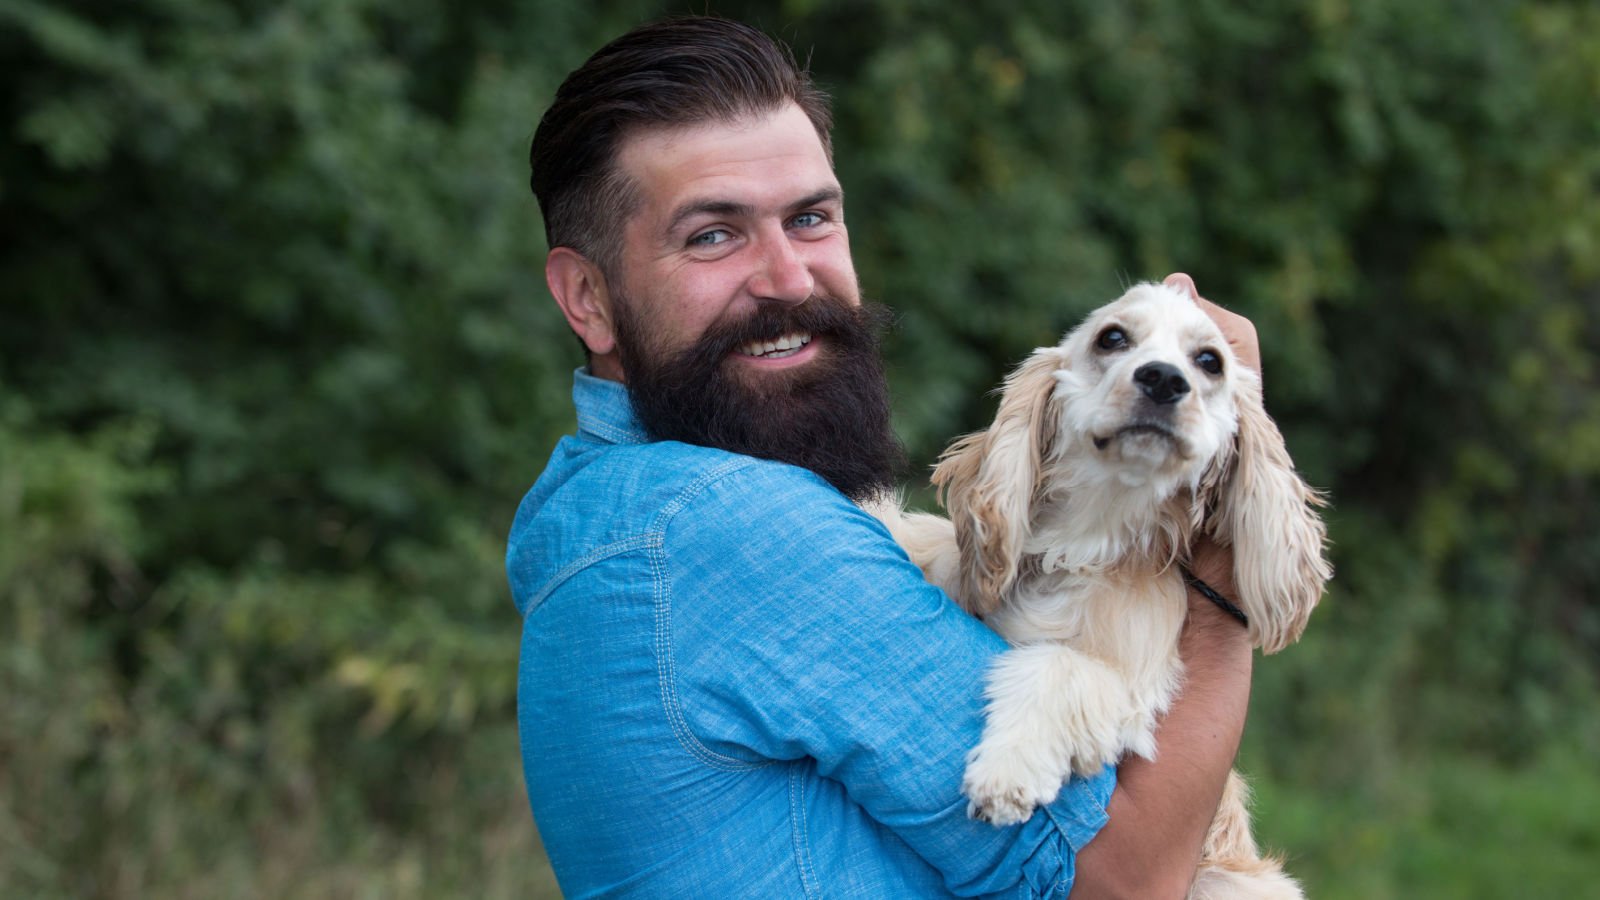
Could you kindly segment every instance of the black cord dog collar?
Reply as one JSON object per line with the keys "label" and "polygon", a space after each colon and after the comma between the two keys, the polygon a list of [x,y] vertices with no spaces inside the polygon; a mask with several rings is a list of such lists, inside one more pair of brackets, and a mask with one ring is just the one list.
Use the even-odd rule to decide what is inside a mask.
{"label": "black cord dog collar", "polygon": [[1250,624],[1245,613],[1237,606],[1224,597],[1212,587],[1196,577],[1185,568],[1182,573],[1187,584],[1193,588],[1204,597],[1209,600],[1236,619],[1247,628]]}

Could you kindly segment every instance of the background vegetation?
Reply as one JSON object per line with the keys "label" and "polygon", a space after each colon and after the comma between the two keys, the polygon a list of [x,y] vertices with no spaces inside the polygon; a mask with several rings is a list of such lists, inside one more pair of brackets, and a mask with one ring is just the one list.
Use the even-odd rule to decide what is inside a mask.
{"label": "background vegetation", "polygon": [[[518,627],[499,563],[513,507],[571,421],[567,375],[580,356],[542,288],[542,229],[525,181],[526,141],[560,78],[609,37],[680,4],[415,0],[6,0],[0,4],[0,756],[0,894],[10,897],[537,896],[555,891],[525,808],[513,722]],[[796,45],[837,98],[839,159],[864,286],[900,312],[890,345],[900,430],[921,462],[991,412],[987,391],[1010,365],[1133,280],[1189,270],[1208,295],[1253,317],[1262,334],[1270,404],[1310,480],[1331,490],[1337,580],[1302,645],[1261,663],[1244,764],[1260,785],[1260,829],[1321,898],[1599,897],[1600,589],[1600,7],[1584,0],[1022,0],[1002,6],[909,0],[727,0],[712,9],[756,23]]]}

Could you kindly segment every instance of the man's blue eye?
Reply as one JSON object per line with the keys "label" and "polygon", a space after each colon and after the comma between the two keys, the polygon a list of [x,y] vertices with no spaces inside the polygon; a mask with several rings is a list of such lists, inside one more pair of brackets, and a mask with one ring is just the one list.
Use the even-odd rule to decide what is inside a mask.
{"label": "man's blue eye", "polygon": [[795,227],[806,228],[821,224],[823,222],[823,218],[821,214],[813,212],[807,212],[796,216],[790,223]]}
{"label": "man's blue eye", "polygon": [[690,245],[705,246],[710,246],[719,244],[729,239],[728,233],[723,230],[712,230],[696,235],[689,240]]}

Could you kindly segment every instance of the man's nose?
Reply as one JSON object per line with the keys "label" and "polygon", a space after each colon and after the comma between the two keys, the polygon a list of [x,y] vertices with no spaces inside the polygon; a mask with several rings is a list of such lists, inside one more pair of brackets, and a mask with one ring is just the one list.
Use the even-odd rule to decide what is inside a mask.
{"label": "man's nose", "polygon": [[789,235],[781,232],[775,235],[764,235],[758,250],[757,268],[749,282],[751,293],[759,299],[766,299],[798,304],[811,298],[815,287],[815,281],[808,265]]}

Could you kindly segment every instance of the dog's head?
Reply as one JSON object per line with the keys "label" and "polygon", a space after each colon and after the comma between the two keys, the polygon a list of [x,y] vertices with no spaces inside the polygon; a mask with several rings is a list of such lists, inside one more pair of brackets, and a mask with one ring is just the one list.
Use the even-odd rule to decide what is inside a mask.
{"label": "dog's head", "polygon": [[981,615],[1003,603],[1026,564],[1044,569],[1113,564],[1137,554],[1170,561],[1184,550],[1197,527],[1234,546],[1236,582],[1256,643],[1271,653],[1297,639],[1331,572],[1322,556],[1324,528],[1312,509],[1319,499],[1295,474],[1279,433],[1263,408],[1259,375],[1239,362],[1215,323],[1180,289],[1160,284],[1141,284],[1092,314],[1056,347],[1039,349],[1007,379],[995,421],[988,430],[963,437],[946,452],[933,476],[958,531],[966,603]]}

